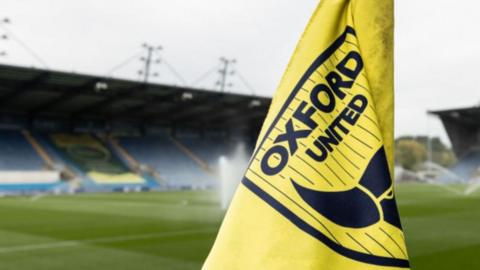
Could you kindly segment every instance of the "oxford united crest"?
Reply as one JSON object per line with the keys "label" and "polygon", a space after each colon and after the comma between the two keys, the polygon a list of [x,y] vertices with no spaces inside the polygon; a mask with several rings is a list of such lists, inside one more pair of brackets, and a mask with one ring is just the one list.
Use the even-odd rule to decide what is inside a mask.
{"label": "oxford united crest", "polygon": [[351,259],[375,265],[403,267],[409,267],[405,249],[403,235],[393,194],[392,182],[369,86],[354,29],[348,26],[343,33],[313,62],[292,91],[257,146],[249,168],[242,183],[300,229],[323,243],[336,252]]}

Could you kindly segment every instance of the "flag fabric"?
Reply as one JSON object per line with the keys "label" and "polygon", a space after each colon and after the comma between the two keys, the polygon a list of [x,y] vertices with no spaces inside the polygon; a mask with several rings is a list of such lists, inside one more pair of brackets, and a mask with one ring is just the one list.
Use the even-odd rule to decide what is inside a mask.
{"label": "flag fabric", "polygon": [[409,264],[404,237],[395,200],[392,179],[393,147],[393,0],[323,0],[316,9],[292,57],[273,100],[248,168],[228,210],[213,247],[203,267],[204,270],[261,269],[313,269],[331,270],[409,269]]}

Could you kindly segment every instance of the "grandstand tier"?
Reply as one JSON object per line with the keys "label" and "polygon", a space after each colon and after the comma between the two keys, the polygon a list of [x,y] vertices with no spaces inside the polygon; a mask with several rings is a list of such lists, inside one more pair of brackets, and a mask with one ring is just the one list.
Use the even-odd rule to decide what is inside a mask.
{"label": "grandstand tier", "polygon": [[195,187],[202,188],[214,186],[217,181],[213,172],[207,170],[201,166],[190,156],[186,153],[173,142],[171,138],[166,135],[154,135],[145,137],[126,137],[120,139],[120,144],[141,164],[153,168],[167,184],[168,187],[177,188]]}
{"label": "grandstand tier", "polygon": [[469,180],[473,179],[480,180],[480,149],[474,148],[464,155],[451,169],[452,172],[464,179]]}
{"label": "grandstand tier", "polygon": [[27,137],[25,133],[18,130],[0,130],[0,194],[5,194],[21,192],[36,192],[54,190],[63,186],[59,172],[50,168],[50,164],[45,161],[39,153],[39,149],[33,146],[31,139]]}
{"label": "grandstand tier", "polygon": [[249,150],[257,136],[271,102],[269,98],[149,83],[39,69],[0,65],[0,193],[31,191],[91,191],[218,188],[218,161],[220,157],[230,155],[238,141],[247,142]]}
{"label": "grandstand tier", "polygon": [[480,178],[480,106],[467,108],[453,109],[428,112],[434,115],[438,116],[441,120],[452,144],[453,149],[459,162],[451,168],[451,171],[466,181],[478,179]]}
{"label": "grandstand tier", "polygon": [[0,159],[0,171],[38,171],[44,169],[44,163],[40,157],[29,143],[21,132],[17,130],[3,130],[0,134],[0,152],[3,158]]}

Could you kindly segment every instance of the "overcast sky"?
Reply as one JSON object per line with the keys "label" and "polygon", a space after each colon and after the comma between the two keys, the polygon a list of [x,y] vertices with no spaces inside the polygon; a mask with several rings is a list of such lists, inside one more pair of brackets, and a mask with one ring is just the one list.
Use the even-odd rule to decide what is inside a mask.
{"label": "overcast sky", "polygon": [[[189,85],[208,74],[194,86],[205,88],[213,88],[219,74],[211,71],[218,67],[220,56],[237,59],[235,69],[259,95],[272,96],[284,69],[305,26],[319,0],[185,0],[181,1],[153,0],[76,0],[2,0],[0,19],[7,16],[13,23],[7,27],[32,50],[52,69],[106,75],[116,66],[132,56],[138,55],[114,72],[113,76],[137,79],[141,63],[138,59],[141,52],[141,44],[145,42],[164,47],[159,55],[178,72]],[[397,0],[396,8],[396,136],[428,134],[439,135],[446,141],[446,136],[438,120],[426,116],[426,110],[477,105],[480,100],[478,75],[480,59],[480,37],[477,33],[480,20],[478,14],[479,2],[472,0]],[[0,50],[5,50],[9,55],[0,59],[4,63],[42,67],[41,63],[14,41],[0,41]],[[154,68],[160,75],[153,81],[178,84],[182,83],[164,63]],[[249,87],[237,76],[232,78],[232,91],[250,93]]]}

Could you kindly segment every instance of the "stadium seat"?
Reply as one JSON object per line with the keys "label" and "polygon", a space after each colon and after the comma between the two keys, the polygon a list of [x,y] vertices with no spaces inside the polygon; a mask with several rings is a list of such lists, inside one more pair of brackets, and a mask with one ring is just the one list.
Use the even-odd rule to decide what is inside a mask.
{"label": "stadium seat", "polygon": [[214,177],[205,171],[186,154],[179,149],[171,140],[167,135],[151,135],[144,137],[126,137],[119,140],[121,145],[139,162],[143,165],[153,167],[168,184],[170,188],[188,188],[205,187],[214,185],[216,181]]}
{"label": "stadium seat", "polygon": [[460,159],[456,165],[451,168],[452,172],[453,172],[461,177],[466,180],[470,180],[471,178],[478,177],[478,175],[480,167],[480,149],[476,148],[474,148],[469,151],[465,156]]}
{"label": "stadium seat", "polygon": [[220,138],[213,138],[191,137],[178,137],[177,139],[197,156],[207,163],[210,167],[214,169],[218,167],[218,161],[221,156],[228,156],[232,152],[234,148],[226,139]]}
{"label": "stadium seat", "polygon": [[35,151],[20,131],[16,130],[0,130],[0,170],[5,171],[38,171],[44,169],[44,163],[40,156]]}

